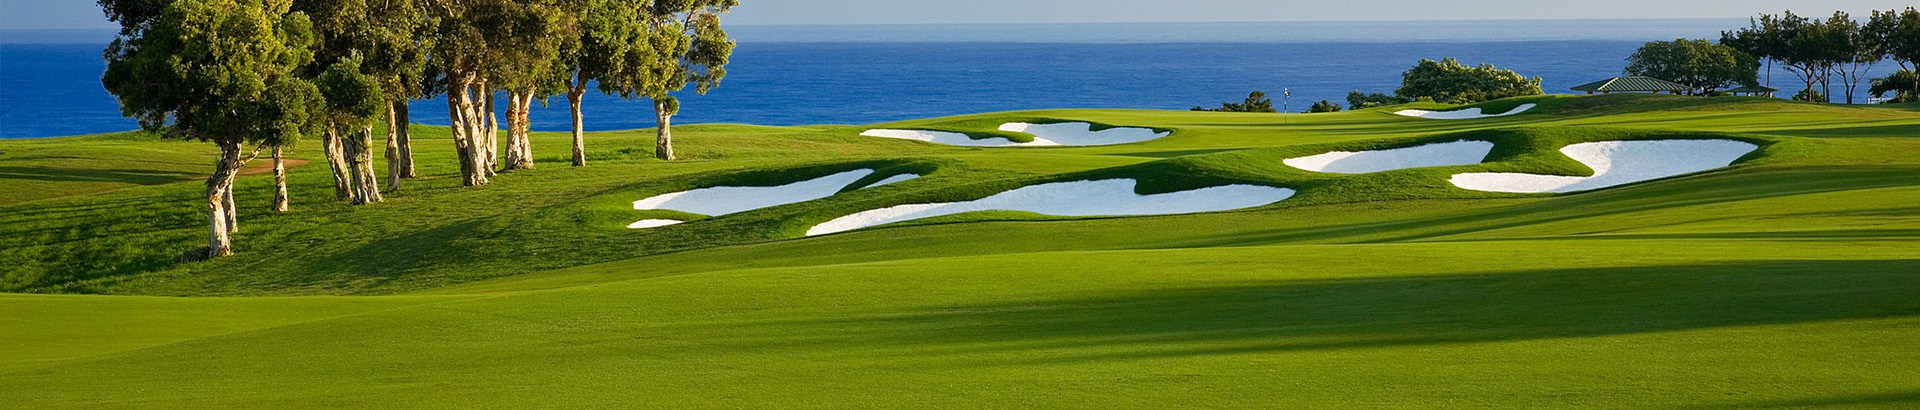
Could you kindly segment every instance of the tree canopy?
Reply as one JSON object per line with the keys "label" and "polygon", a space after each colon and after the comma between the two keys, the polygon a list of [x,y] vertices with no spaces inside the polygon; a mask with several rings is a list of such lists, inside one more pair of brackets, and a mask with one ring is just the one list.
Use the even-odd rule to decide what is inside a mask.
{"label": "tree canopy", "polygon": [[231,144],[254,142],[274,145],[291,142],[315,131],[321,106],[318,90],[295,71],[312,59],[313,27],[303,14],[286,12],[287,3],[265,3],[260,0],[175,0],[157,15],[139,17],[140,35],[118,39],[110,44],[105,54],[108,66],[101,83],[118,98],[123,114],[138,120],[143,127],[175,137]]}
{"label": "tree canopy", "polygon": [[1722,88],[1758,84],[1759,61],[1755,57],[1732,47],[1704,40],[1677,39],[1673,41],[1662,41],[1648,42],[1629,57],[1625,72],[1630,75],[1646,76],[1672,81],[1692,88],[1694,93],[1705,94]]}
{"label": "tree canopy", "polygon": [[1537,77],[1528,78],[1510,70],[1500,69],[1489,64],[1477,66],[1467,66],[1450,57],[1440,61],[1422,60],[1411,69],[1403,74],[1403,84],[1395,93],[1401,97],[1412,99],[1429,98],[1440,103],[1465,104],[1509,97],[1542,94],[1541,79]]}

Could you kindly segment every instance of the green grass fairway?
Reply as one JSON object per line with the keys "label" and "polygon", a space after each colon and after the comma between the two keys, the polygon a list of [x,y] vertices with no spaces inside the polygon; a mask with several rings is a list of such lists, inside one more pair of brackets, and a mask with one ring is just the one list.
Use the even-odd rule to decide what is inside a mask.
{"label": "green grass fairway", "polygon": [[[1920,106],[1827,106],[1764,99],[1618,95],[1526,97],[1483,103],[1490,112],[1536,102],[1524,115],[1448,122],[1390,115],[1401,107],[1312,115],[1106,110],[1060,110],[981,114],[876,125],[993,135],[1008,121],[1080,121],[1174,131],[1160,141],[1099,147],[967,148],[858,136],[868,126],[691,126],[676,128],[678,163],[651,160],[651,129],[589,134],[589,167],[567,167],[567,134],[536,133],[537,169],[501,174],[490,187],[462,188],[445,128],[415,128],[421,179],[408,180],[383,203],[355,208],[331,201],[331,180],[314,142],[292,152],[313,164],[292,168],[293,212],[267,213],[271,177],[242,176],[236,256],[208,262],[180,262],[204,242],[203,211],[194,206],[214,148],[131,133],[0,142],[0,289],[0,409],[379,408],[908,408],[1595,408],[1917,408],[1920,395]],[[970,200],[1030,184],[1109,178],[1138,178],[1142,194],[1238,183],[1296,188],[1294,198],[1254,209],[1189,215],[1071,218],[1012,212],[964,214],[808,238],[807,227],[850,213],[895,205]],[[1590,140],[1741,139],[1763,147],[1725,169],[1574,194],[1503,194],[1455,189],[1447,177],[1464,171],[1589,175],[1591,171],[1555,150]],[[822,199],[714,217],[631,209],[633,200],[715,185],[777,185],[860,168],[925,177]],[[1336,150],[1390,148],[1463,139],[1495,142],[1487,163],[1352,175],[1312,173],[1285,166],[1282,159]],[[648,218],[692,219],[681,225],[634,231],[626,224]]]}

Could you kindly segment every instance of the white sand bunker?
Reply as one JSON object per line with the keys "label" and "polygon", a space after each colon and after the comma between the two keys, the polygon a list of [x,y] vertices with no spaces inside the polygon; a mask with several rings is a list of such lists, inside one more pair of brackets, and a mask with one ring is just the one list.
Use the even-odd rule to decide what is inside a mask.
{"label": "white sand bunker", "polygon": [[1451,111],[1435,111],[1412,109],[1398,111],[1393,114],[1403,116],[1445,120],[1455,120],[1499,117],[1519,114],[1536,107],[1535,103],[1526,103],[1500,114],[1484,114],[1481,108],[1477,107]]}
{"label": "white sand bunker", "polygon": [[632,223],[627,227],[630,229],[643,229],[660,227],[680,224],[685,222],[680,220],[660,219],[647,219]]}
{"label": "white sand bunker", "polygon": [[1034,141],[1022,143],[1000,138],[975,139],[964,133],[922,130],[876,129],[868,130],[859,135],[865,136],[915,140],[945,145],[991,147],[1066,146],[1092,146],[1126,144],[1148,141],[1168,136],[1171,132],[1158,132],[1152,129],[1133,127],[1118,127],[1095,131],[1092,124],[1083,122],[1040,124],[1014,122],[1001,125],[998,129],[1002,131],[1027,133],[1035,136]]}
{"label": "white sand bunker", "polygon": [[1286,159],[1282,161],[1287,165],[1304,170],[1329,173],[1360,174],[1413,168],[1478,164],[1484,161],[1495,145],[1486,141],[1455,141],[1392,149],[1356,152],[1336,151],[1310,156]]}
{"label": "white sand bunker", "polygon": [[1593,169],[1594,176],[1581,177],[1512,173],[1468,173],[1455,175],[1450,179],[1454,185],[1466,189],[1497,192],[1538,193],[1548,192],[1561,193],[1596,189],[1721,168],[1758,149],[1757,145],[1747,142],[1728,140],[1650,140],[1646,141],[1612,141],[1575,144],[1562,148],[1561,152]]}
{"label": "white sand bunker", "polygon": [[1060,216],[1112,216],[1176,214],[1221,211],[1254,207],[1275,203],[1291,197],[1296,192],[1292,189],[1250,185],[1229,185],[1153,195],[1135,194],[1136,181],[1132,179],[1110,179],[1106,180],[1051,183],[1028,186],[1003,192],[981,199],[963,202],[911,204],[865,211],[837,218],[810,228],[806,234],[811,236],[835,233],[890,223],[977,211],[1021,211]]}
{"label": "white sand bunker", "polygon": [[[697,189],[654,196],[634,202],[634,208],[638,210],[670,210],[715,216],[829,197],[875,172],[870,168],[839,173],[784,185],[764,187],[748,187],[726,186]],[[864,187],[870,188],[918,178],[918,174],[898,174]],[[638,229],[672,225],[662,222],[672,220],[642,220],[628,227]]]}

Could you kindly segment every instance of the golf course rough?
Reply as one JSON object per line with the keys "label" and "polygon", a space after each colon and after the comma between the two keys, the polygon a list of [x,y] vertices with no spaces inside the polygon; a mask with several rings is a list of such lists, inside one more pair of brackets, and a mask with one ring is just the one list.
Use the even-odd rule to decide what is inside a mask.
{"label": "golf course rough", "polygon": [[[844,190],[856,182],[874,173],[873,169],[861,169],[838,173],[783,185],[758,187],[754,186],[719,186],[657,195],[634,202],[634,210],[670,210],[714,216],[726,215],[756,209],[826,198]],[[918,178],[918,174],[898,174],[864,187],[870,188]]]}
{"label": "golf course rough", "polygon": [[1401,148],[1355,152],[1345,151],[1335,151],[1304,157],[1290,158],[1283,161],[1286,165],[1309,171],[1346,174],[1359,174],[1416,168],[1478,164],[1484,161],[1496,144],[1486,141],[1456,141]]}
{"label": "golf course rough", "polygon": [[1031,142],[1017,142],[1001,137],[978,139],[963,133],[927,130],[873,129],[862,132],[861,136],[915,140],[945,145],[987,147],[1100,146],[1144,142],[1166,137],[1171,132],[1137,127],[1113,127],[1094,131],[1094,125],[1086,122],[1069,122],[1041,124],[1024,122],[1008,122],[997,127],[1000,131],[1024,133],[1035,136]]}
{"label": "golf course rough", "polygon": [[1018,188],[973,201],[900,205],[846,215],[812,227],[806,232],[808,236],[823,235],[890,223],[979,211],[1022,211],[1057,216],[1121,216],[1178,214],[1223,211],[1263,206],[1287,199],[1295,193],[1293,189],[1250,185],[1226,185],[1170,193],[1142,195],[1135,192],[1137,181],[1132,179],[1109,179],[1105,180],[1046,183]]}
{"label": "golf course rough", "polygon": [[1411,109],[1396,111],[1394,115],[1441,120],[1457,120],[1501,117],[1519,114],[1535,108],[1537,104],[1527,102],[1500,114],[1485,114],[1482,108],[1475,107],[1451,111],[1435,111],[1416,109]]}
{"label": "golf course rough", "polygon": [[1565,193],[1597,189],[1721,168],[1760,148],[1753,143],[1729,140],[1653,140],[1649,141],[1609,141],[1572,144],[1559,151],[1592,169],[1594,174],[1585,177],[1515,173],[1466,173],[1453,175],[1450,183],[1463,189],[1497,192],[1526,193]]}

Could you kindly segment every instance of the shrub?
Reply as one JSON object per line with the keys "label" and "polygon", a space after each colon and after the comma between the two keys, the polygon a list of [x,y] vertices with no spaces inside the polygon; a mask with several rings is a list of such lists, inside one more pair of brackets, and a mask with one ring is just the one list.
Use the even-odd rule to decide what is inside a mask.
{"label": "shrub", "polygon": [[1343,110],[1343,108],[1340,104],[1334,103],[1328,100],[1321,100],[1310,107],[1306,112],[1309,113],[1319,113],[1338,112]]}
{"label": "shrub", "polygon": [[1892,103],[1903,103],[1920,101],[1920,75],[1913,71],[1902,69],[1884,78],[1872,79],[1869,93],[1878,98],[1884,98],[1887,93],[1894,93],[1894,97],[1883,102]]}
{"label": "shrub", "polygon": [[1201,107],[1195,107],[1190,110],[1195,111],[1243,112],[1250,112],[1273,113],[1277,111],[1274,108],[1272,100],[1261,91],[1256,90],[1251,92],[1247,98],[1242,102],[1238,103],[1230,102],[1223,103],[1220,108],[1212,109]]}
{"label": "shrub", "polygon": [[1403,104],[1411,102],[1414,100],[1397,96],[1380,93],[1375,93],[1367,94],[1356,90],[1350,92],[1347,96],[1348,105],[1353,109],[1358,109],[1381,106]]}
{"label": "shrub", "polygon": [[1796,101],[1818,102],[1823,103],[1829,102],[1828,98],[1825,94],[1813,89],[1806,89],[1796,94],[1792,99]]}
{"label": "shrub", "polygon": [[1404,98],[1429,98],[1437,102],[1455,104],[1467,104],[1508,97],[1543,94],[1540,77],[1528,78],[1510,70],[1500,69],[1491,65],[1472,67],[1466,66],[1451,58],[1447,58],[1440,61],[1422,60],[1414,67],[1403,74],[1403,84],[1395,93]]}

